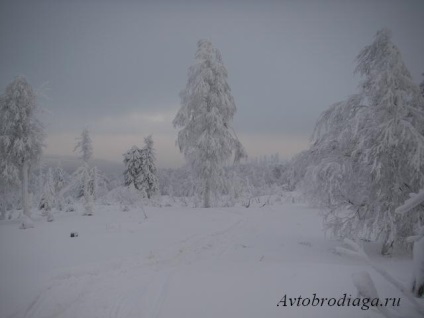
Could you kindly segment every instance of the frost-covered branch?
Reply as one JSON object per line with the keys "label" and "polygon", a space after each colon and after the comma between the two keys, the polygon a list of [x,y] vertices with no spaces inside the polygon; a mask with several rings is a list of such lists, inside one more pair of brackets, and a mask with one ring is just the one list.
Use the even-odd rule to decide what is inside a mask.
{"label": "frost-covered branch", "polygon": [[395,212],[400,214],[404,214],[408,213],[408,212],[424,202],[424,189],[423,189],[417,193],[413,194],[411,193],[409,199],[405,201],[405,203],[397,208],[396,208]]}
{"label": "frost-covered branch", "polygon": [[343,254],[359,258],[367,263],[377,272],[384,278],[398,289],[411,303],[414,307],[417,312],[424,315],[424,306],[416,301],[414,296],[402,283],[398,281],[393,277],[385,270],[372,261],[361,246],[357,243],[349,239],[345,239],[344,242],[349,248],[340,247],[336,247],[336,251]]}

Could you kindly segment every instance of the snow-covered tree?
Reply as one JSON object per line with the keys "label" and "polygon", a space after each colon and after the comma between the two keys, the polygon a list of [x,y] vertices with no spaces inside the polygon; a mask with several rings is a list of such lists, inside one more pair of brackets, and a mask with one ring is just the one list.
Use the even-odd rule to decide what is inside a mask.
{"label": "snow-covered tree", "polygon": [[158,192],[159,188],[157,175],[156,162],[155,151],[153,147],[153,140],[151,135],[145,138],[145,145],[141,151],[142,161],[141,177],[142,181],[142,187],[146,194],[149,199]]}
{"label": "snow-covered tree", "polygon": [[159,191],[158,179],[157,174],[155,152],[153,146],[153,141],[152,136],[145,137],[145,146],[141,149],[136,146],[134,146],[124,154],[124,162],[125,166],[124,177],[124,185],[128,187],[133,186],[149,199]]}
{"label": "snow-covered tree", "polygon": [[95,165],[91,170],[91,176],[89,185],[90,191],[90,193],[92,193],[94,201],[97,198],[98,194],[98,189],[99,173],[98,169]]}
{"label": "snow-covered tree", "polygon": [[285,177],[287,183],[286,187],[290,192],[298,188],[305,175],[307,168],[312,162],[312,154],[309,149],[301,152],[297,154],[289,161],[287,171],[286,169],[284,179]]}
{"label": "snow-covered tree", "polygon": [[91,175],[91,171],[88,165],[85,161],[81,167],[81,172],[83,184],[83,188],[84,206],[85,210],[83,214],[84,215],[93,215],[94,203],[94,196],[92,192],[90,190]]}
{"label": "snow-covered tree", "polygon": [[64,200],[62,192],[62,189],[64,189],[66,181],[65,178],[66,173],[65,172],[59,164],[58,165],[54,170],[53,173],[53,178],[54,190],[57,197],[56,198],[56,205],[59,210],[63,210]]}
{"label": "snow-covered tree", "polygon": [[300,184],[307,197],[316,204],[328,208],[328,212],[325,216],[324,222],[327,229],[337,236],[355,238],[373,230],[367,228],[369,219],[365,217],[366,208],[365,204],[371,179],[369,177],[369,171],[361,165],[356,147],[358,143],[358,131],[368,123],[363,112],[365,107],[361,103],[362,99],[360,95],[353,95],[348,100],[334,104],[321,115],[316,125],[312,139],[312,145],[305,160],[300,164],[305,173]]}
{"label": "snow-covered tree", "polygon": [[56,197],[55,199],[56,194],[54,182],[52,169],[50,168],[49,168],[46,175],[39,207],[39,209],[43,211],[42,215],[47,217],[47,221],[50,222],[54,220],[52,209],[53,209],[55,205]]}
{"label": "snow-covered tree", "polygon": [[[89,132],[85,127],[80,137],[77,138],[77,142],[74,151],[79,153],[82,160],[82,164],[77,170],[74,174],[74,178],[79,179],[79,187],[82,195],[84,199],[84,206],[85,210],[83,215],[93,215],[94,206],[93,179],[93,174],[91,168],[90,170],[89,161],[91,158],[93,150],[92,143]],[[90,184],[92,185],[90,188]]]}
{"label": "snow-covered tree", "polygon": [[132,185],[134,186],[134,188],[141,191],[142,189],[143,180],[141,176],[142,167],[143,165],[143,161],[142,150],[136,146],[134,146],[124,154],[124,162],[125,166],[124,177],[124,185],[128,187]]}
{"label": "snow-covered tree", "polygon": [[233,154],[236,162],[246,155],[231,126],[236,107],[230,88],[227,82],[227,71],[224,66],[220,52],[208,40],[199,40],[197,51],[195,55],[196,63],[188,69],[188,81],[186,87],[181,93],[181,107],[173,122],[174,127],[181,128],[178,134],[177,143],[197,178],[199,184],[197,188],[203,196],[204,207],[211,207],[211,194],[218,194],[219,190],[223,185],[223,167]]}
{"label": "snow-covered tree", "polygon": [[79,153],[80,157],[83,161],[88,163],[89,159],[91,159],[93,151],[92,142],[89,132],[87,128],[84,128],[80,136],[76,138],[77,142],[73,151]]}
{"label": "snow-covered tree", "polygon": [[57,192],[61,191],[64,187],[66,182],[65,177],[66,173],[60,165],[58,163],[58,166],[54,169],[53,174],[53,180],[54,184],[55,192]]}
{"label": "snow-covered tree", "polygon": [[22,195],[23,217],[21,225],[23,229],[33,227],[29,203],[28,186],[31,166],[37,162],[42,152],[44,136],[44,129],[41,123],[36,116],[37,108],[36,94],[24,77],[17,77],[12,83],[8,85],[4,93],[0,98],[0,173],[4,180],[11,180],[15,182],[20,178],[22,189]]}
{"label": "snow-covered tree", "polygon": [[364,163],[371,167],[371,174],[373,181],[369,194],[370,201],[369,209],[373,210],[376,225],[386,234],[385,243],[383,247],[383,254],[389,254],[394,242],[401,236],[406,236],[412,232],[420,212],[410,214],[412,218],[401,218],[393,212],[407,198],[409,193],[418,191],[424,184],[424,138],[422,134],[424,125],[423,100],[418,87],[413,81],[411,76],[402,60],[399,49],[392,43],[390,30],[384,29],[377,33],[374,41],[371,45],[364,48],[357,57],[358,63],[356,71],[365,77],[362,83],[363,93],[368,103],[367,111],[372,124],[361,131],[359,144],[363,150],[360,156]]}
{"label": "snow-covered tree", "polygon": [[394,210],[406,199],[409,193],[416,192],[424,185],[424,140],[423,131],[424,123],[423,100],[418,87],[412,80],[411,76],[401,58],[399,50],[391,41],[391,33],[385,29],[378,32],[373,43],[362,50],[357,58],[358,65],[356,71],[364,77],[359,94],[355,95],[346,101],[334,105],[322,115],[315,130],[313,144],[309,152],[310,164],[304,179],[307,190],[330,209],[325,219],[326,226],[338,236],[354,238],[361,237],[373,240],[382,237],[384,241],[382,254],[390,254],[394,243],[409,235],[414,231],[416,223],[423,211],[418,209],[404,217],[395,214]]}
{"label": "snow-covered tree", "polygon": [[[424,78],[420,84],[421,95],[424,97]],[[424,76],[424,72],[422,75]]]}
{"label": "snow-covered tree", "polygon": [[17,206],[20,200],[21,195],[19,195],[19,187],[17,184],[11,183],[4,179],[5,178],[0,178],[0,220],[3,220],[7,218],[7,212]]}
{"label": "snow-covered tree", "polygon": [[227,187],[226,191],[228,194],[228,201],[227,206],[233,206],[238,203],[245,207],[249,207],[251,200],[253,196],[253,190],[250,184],[248,176],[242,176],[236,169],[231,171],[226,171],[229,176],[227,180]]}

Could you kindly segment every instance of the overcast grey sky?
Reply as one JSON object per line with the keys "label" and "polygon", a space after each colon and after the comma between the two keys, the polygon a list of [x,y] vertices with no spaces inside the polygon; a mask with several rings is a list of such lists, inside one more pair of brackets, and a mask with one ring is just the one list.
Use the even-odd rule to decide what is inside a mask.
{"label": "overcast grey sky", "polygon": [[235,128],[250,157],[254,157],[279,152],[281,157],[288,157],[306,148],[315,120],[325,108],[355,92],[359,78],[353,74],[355,57],[364,46],[370,44],[376,31],[384,27],[389,27],[407,65],[417,83],[422,80],[424,69],[424,0],[385,1],[381,0],[335,1],[142,1],[8,1],[0,0],[0,91],[18,75],[25,75],[33,87],[43,92],[39,104],[49,111],[43,117],[48,135],[46,154],[72,154],[75,138],[87,126],[93,135],[94,157],[118,161],[122,161],[122,154],[134,144],[143,146],[143,137],[153,133],[159,163],[161,167],[178,166],[184,161],[175,144],[176,132],[171,123],[179,107],[179,91],[185,87],[188,67],[193,63],[197,40],[204,38],[209,39],[221,52],[229,74],[229,81],[238,110],[234,122]]}

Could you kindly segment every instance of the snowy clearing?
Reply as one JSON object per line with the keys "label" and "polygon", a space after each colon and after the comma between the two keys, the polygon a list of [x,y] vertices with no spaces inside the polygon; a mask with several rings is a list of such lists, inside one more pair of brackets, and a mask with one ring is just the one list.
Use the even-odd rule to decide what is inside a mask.
{"label": "snowy clearing", "polygon": [[[382,317],[372,309],[365,311],[357,307],[302,307],[276,306],[283,297],[312,297],[313,292],[319,297],[340,298],[345,293],[353,298],[357,293],[352,281],[351,274],[367,270],[376,284],[380,297],[401,297],[398,291],[362,262],[333,252],[339,243],[326,239],[321,229],[322,218],[317,210],[296,203],[262,208],[224,208],[202,209],[180,208],[146,208],[147,221],[141,211],[133,210],[124,213],[116,206],[97,206],[94,216],[81,216],[81,211],[56,214],[54,222],[48,223],[41,219],[36,220],[34,229],[18,230],[19,221],[0,221],[0,317],[3,317],[189,317]],[[370,255],[396,278],[406,284],[410,281],[411,263],[409,259],[377,257],[378,249],[368,245]],[[403,297],[400,302],[402,312],[407,312],[409,304]],[[78,232],[78,237],[71,239],[70,232]]]}

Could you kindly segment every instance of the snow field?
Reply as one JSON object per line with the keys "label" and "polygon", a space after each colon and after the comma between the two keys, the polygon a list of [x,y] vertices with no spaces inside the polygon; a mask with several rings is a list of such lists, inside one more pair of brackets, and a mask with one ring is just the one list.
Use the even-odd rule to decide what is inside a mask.
{"label": "snow field", "polygon": [[[56,214],[54,222],[36,221],[34,229],[19,230],[17,221],[0,221],[0,317],[163,317],[206,317],[382,317],[372,310],[364,311],[357,307],[285,307],[276,305],[282,297],[311,297],[314,292],[318,297],[339,298],[345,293],[356,298],[356,291],[351,278],[352,273],[368,270],[376,284],[380,297],[400,297],[400,293],[360,261],[332,252],[339,243],[325,239],[321,227],[322,219],[318,211],[301,205],[288,204],[254,209],[238,208],[193,209],[183,208],[146,208],[147,221],[141,211],[133,210],[124,213],[116,206],[97,206],[94,216],[81,216],[81,211]],[[410,259],[382,258],[373,254],[373,259],[381,264],[395,277],[406,284],[410,281],[411,263]],[[401,299],[402,311],[407,312],[409,304],[406,299]],[[76,239],[68,237],[73,230],[80,234]]]}

